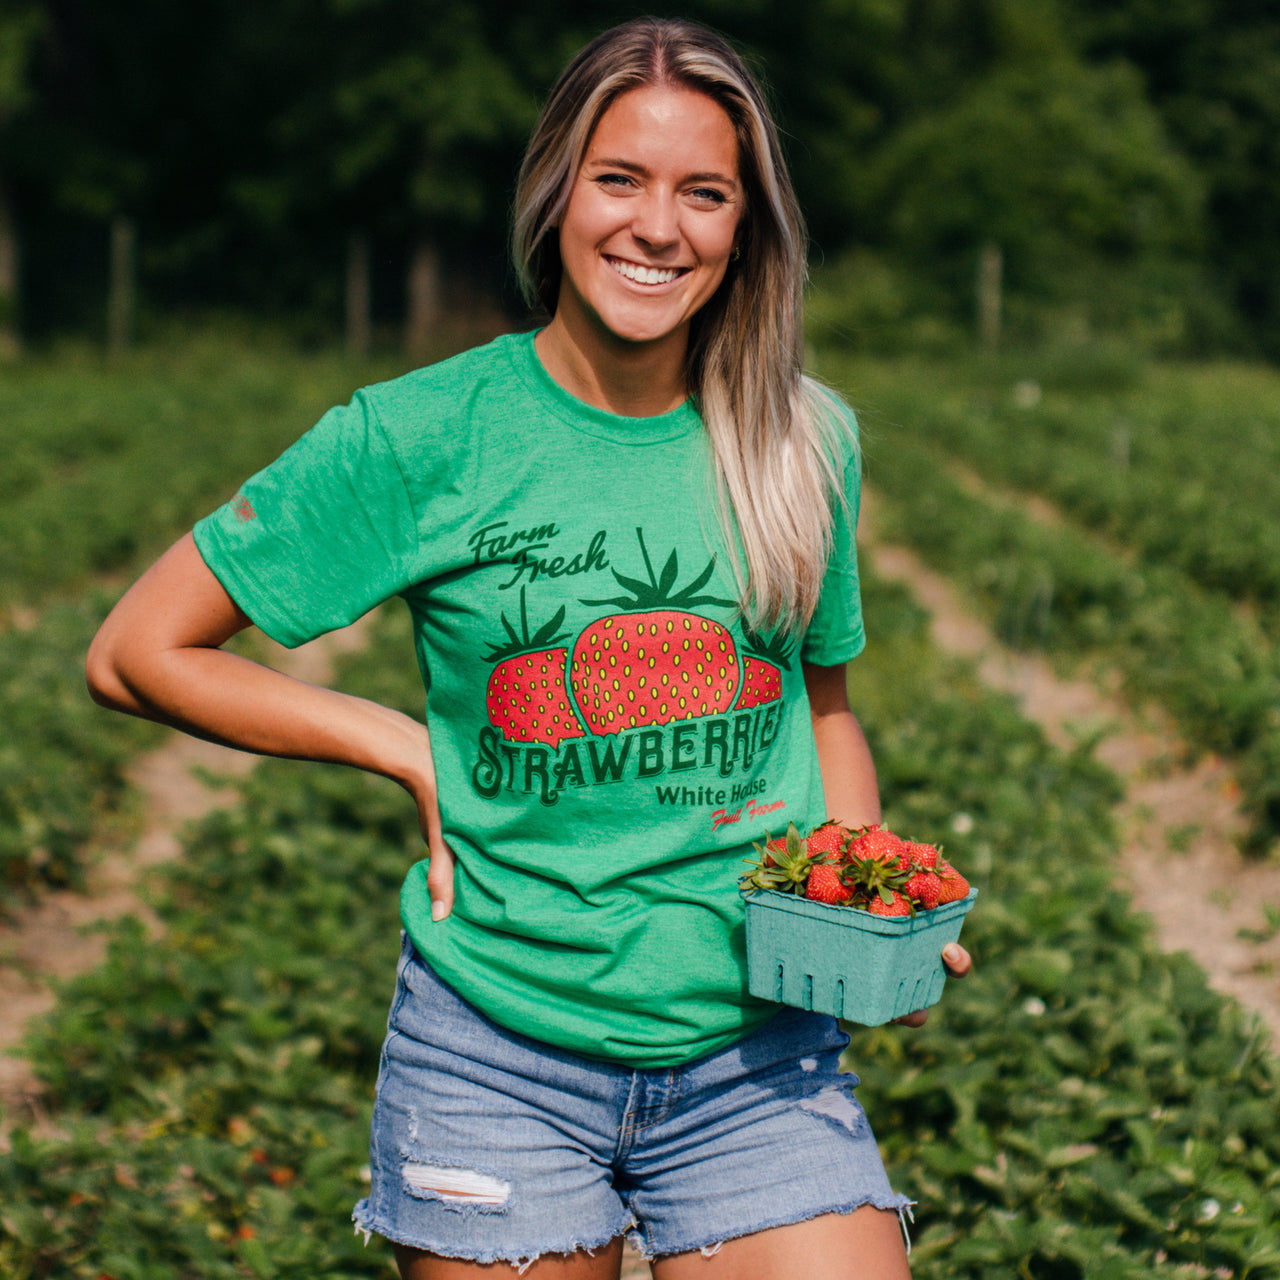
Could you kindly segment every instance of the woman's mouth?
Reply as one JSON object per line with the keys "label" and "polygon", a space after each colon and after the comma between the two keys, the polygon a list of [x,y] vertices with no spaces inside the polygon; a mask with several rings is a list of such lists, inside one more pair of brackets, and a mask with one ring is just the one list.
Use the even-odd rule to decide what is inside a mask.
{"label": "woman's mouth", "polygon": [[652,285],[669,283],[686,272],[688,268],[661,268],[649,267],[612,257],[606,256],[606,260],[614,270],[625,278],[639,284]]}

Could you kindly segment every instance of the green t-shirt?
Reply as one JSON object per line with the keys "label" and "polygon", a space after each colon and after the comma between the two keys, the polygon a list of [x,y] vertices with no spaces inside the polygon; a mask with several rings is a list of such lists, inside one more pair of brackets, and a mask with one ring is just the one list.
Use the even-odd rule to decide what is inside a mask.
{"label": "green t-shirt", "polygon": [[676,1065],[724,1047],[777,1009],[746,994],[743,913],[736,885],[753,840],[826,817],[800,660],[831,666],[852,658],[864,643],[852,532],[858,497],[856,461],[845,460],[849,510],[837,514],[836,543],[818,609],[799,646],[744,633],[717,524],[705,431],[691,403],[657,417],[629,418],[598,410],[568,395],[542,368],[530,335],[522,333],[366,390],[333,411],[194,531],[201,554],[238,604],[269,636],[290,647],[348,623],[395,594],[408,603],[426,695],[445,837],[457,856],[455,909],[445,922],[430,922],[425,860],[409,868],[401,900],[403,923],[421,954],[450,985],[497,1023],[555,1046],[644,1068]]}

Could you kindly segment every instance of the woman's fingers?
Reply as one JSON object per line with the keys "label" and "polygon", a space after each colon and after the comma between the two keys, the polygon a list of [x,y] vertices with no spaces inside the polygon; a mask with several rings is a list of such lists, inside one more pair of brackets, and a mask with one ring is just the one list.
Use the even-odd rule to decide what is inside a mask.
{"label": "woman's fingers", "polygon": [[942,958],[951,976],[961,978],[968,974],[972,965],[972,958],[965,948],[959,944],[953,942],[944,947],[942,951]]}
{"label": "woman's fingers", "polygon": [[919,1010],[894,1020],[894,1025],[898,1025],[910,1027],[918,1027],[922,1025],[926,1022],[928,1015],[927,1010]]}
{"label": "woman's fingers", "polygon": [[451,913],[454,900],[454,882],[455,856],[444,839],[436,786],[434,763],[428,739],[419,760],[420,775],[413,788],[418,806],[420,826],[427,848],[429,862],[427,880],[433,921],[443,920]]}
{"label": "woman's fingers", "polygon": [[452,910],[454,894],[454,873],[455,859],[451,849],[441,841],[431,849],[427,878],[433,922],[445,919]]}
{"label": "woman's fingers", "polygon": [[[941,955],[950,976],[961,978],[967,975],[972,966],[972,958],[965,948],[956,943],[949,943],[943,949]],[[926,1022],[928,1015],[927,1010],[919,1010],[894,1020],[895,1025],[918,1027]]]}

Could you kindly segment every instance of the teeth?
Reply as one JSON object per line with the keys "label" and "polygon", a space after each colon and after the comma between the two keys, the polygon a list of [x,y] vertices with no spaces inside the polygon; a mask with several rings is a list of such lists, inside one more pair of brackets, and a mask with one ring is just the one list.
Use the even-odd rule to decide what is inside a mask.
{"label": "teeth", "polygon": [[618,273],[635,282],[646,284],[657,284],[671,282],[681,273],[676,269],[663,269],[649,268],[613,259],[609,259],[610,264]]}

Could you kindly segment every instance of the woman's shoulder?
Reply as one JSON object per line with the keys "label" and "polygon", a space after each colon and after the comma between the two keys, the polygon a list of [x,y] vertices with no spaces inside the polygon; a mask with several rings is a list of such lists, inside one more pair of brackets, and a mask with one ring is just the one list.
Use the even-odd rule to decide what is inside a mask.
{"label": "woman's shoulder", "polygon": [[404,419],[420,424],[424,412],[446,408],[459,409],[473,403],[476,391],[490,384],[515,379],[522,350],[530,340],[528,333],[506,333],[483,344],[362,389],[360,394],[376,408],[385,425]]}

